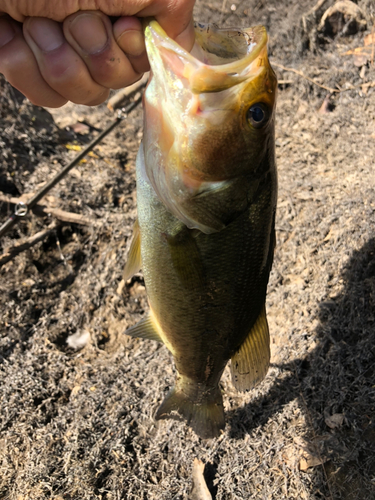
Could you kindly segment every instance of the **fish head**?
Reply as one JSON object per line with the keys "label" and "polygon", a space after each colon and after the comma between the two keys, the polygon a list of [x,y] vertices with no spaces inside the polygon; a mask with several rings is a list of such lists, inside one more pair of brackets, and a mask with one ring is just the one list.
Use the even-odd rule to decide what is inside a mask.
{"label": "fish head", "polygon": [[[168,37],[156,21],[151,21],[145,29],[147,51],[153,73],[145,93],[145,120],[144,139],[145,171],[157,195],[170,211],[189,227],[202,229],[204,224],[199,221],[200,216],[196,209],[190,210],[201,193],[223,188],[234,179],[253,175],[257,177],[267,155],[274,147],[274,115],[277,86],[276,77],[269,63],[267,53],[267,34],[263,25],[244,30],[238,29],[220,29],[213,25],[196,24],[196,42],[190,54]],[[211,232],[206,227],[203,232]]]}

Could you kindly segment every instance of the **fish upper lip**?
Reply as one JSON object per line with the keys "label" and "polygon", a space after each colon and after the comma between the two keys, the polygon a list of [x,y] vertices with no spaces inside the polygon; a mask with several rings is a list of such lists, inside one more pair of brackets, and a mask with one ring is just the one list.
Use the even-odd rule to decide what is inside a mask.
{"label": "fish upper lip", "polygon": [[207,64],[201,61],[184,49],[168,36],[156,21],[152,19],[146,27],[145,31],[146,41],[152,39],[155,44],[159,44],[170,52],[174,52],[185,64],[184,75],[189,81],[190,86],[193,93],[210,92],[215,92],[226,89],[238,84],[247,79],[252,74],[257,75],[259,67],[263,66],[264,60],[254,67],[254,62],[261,56],[262,52],[266,50],[268,38],[266,30],[263,26],[256,26],[252,28],[254,35],[254,41],[251,45],[255,45],[248,53],[238,60],[227,63],[216,65]]}

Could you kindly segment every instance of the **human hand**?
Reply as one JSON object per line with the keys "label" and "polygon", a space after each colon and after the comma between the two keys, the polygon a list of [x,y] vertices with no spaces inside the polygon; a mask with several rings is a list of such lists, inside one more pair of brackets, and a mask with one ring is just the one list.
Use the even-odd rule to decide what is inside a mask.
{"label": "human hand", "polygon": [[[111,88],[115,89],[125,87],[137,81],[149,67],[145,47],[142,26],[139,18],[153,16],[170,36],[189,51],[194,43],[192,16],[194,0],[141,0],[77,0],[70,2],[63,0],[32,0],[0,0],[0,70],[11,84],[18,89],[36,105],[51,107],[59,107],[69,101],[79,104],[95,105],[105,101]],[[119,17],[113,24],[108,16]]]}

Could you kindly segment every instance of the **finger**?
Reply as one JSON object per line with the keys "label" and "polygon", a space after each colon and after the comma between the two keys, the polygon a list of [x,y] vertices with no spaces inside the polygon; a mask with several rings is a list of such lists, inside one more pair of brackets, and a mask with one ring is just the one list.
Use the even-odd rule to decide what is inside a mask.
{"label": "finger", "polygon": [[146,0],[147,4],[139,11],[137,15],[143,17],[154,16],[161,26],[171,38],[184,48],[189,51],[192,49],[195,40],[194,27],[192,16],[195,0],[176,0],[172,1],[168,0],[162,0],[154,1]]}
{"label": "finger", "polygon": [[68,100],[78,104],[95,105],[101,103],[108,97],[109,91],[105,88],[94,81],[91,76],[84,62],[64,38],[62,27],[59,23],[43,18],[29,18],[24,21],[23,28],[24,36],[36,59],[41,73],[44,79],[51,88]]}
{"label": "finger", "polygon": [[122,17],[116,21],[113,26],[113,34],[118,45],[126,55],[133,68],[137,73],[141,74],[149,70],[149,64],[146,51],[145,42],[141,21],[135,17]]}
{"label": "finger", "polygon": [[194,32],[192,20],[192,14],[195,0],[135,0],[131,1],[119,0],[94,0],[46,1],[30,1],[0,0],[0,12],[6,12],[14,19],[23,22],[27,16],[48,18],[58,21],[62,21],[70,15],[81,10],[98,10],[109,16],[134,16],[143,17],[154,16],[168,35],[174,39],[187,50],[191,50],[194,43]]}
{"label": "finger", "polygon": [[108,88],[121,88],[130,85],[140,78],[141,74],[134,69],[126,56],[115,41],[113,34],[112,25],[108,17],[101,12],[93,11],[84,11],[72,15],[64,21],[63,26],[65,38],[85,63],[93,80],[102,86]]}
{"label": "finger", "polygon": [[3,73],[8,82],[21,92],[35,105],[51,107],[60,107],[68,101],[51,88],[44,80],[40,72],[35,58],[31,50],[24,39],[21,27],[5,15],[0,18],[0,72]]}

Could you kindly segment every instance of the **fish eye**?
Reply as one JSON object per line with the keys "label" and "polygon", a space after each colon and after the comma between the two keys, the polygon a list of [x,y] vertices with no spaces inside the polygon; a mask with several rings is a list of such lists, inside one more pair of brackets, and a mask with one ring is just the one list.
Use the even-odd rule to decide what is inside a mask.
{"label": "fish eye", "polygon": [[247,112],[247,119],[250,124],[255,128],[259,129],[263,127],[268,121],[270,116],[270,112],[268,107],[263,103],[260,102],[252,105]]}

